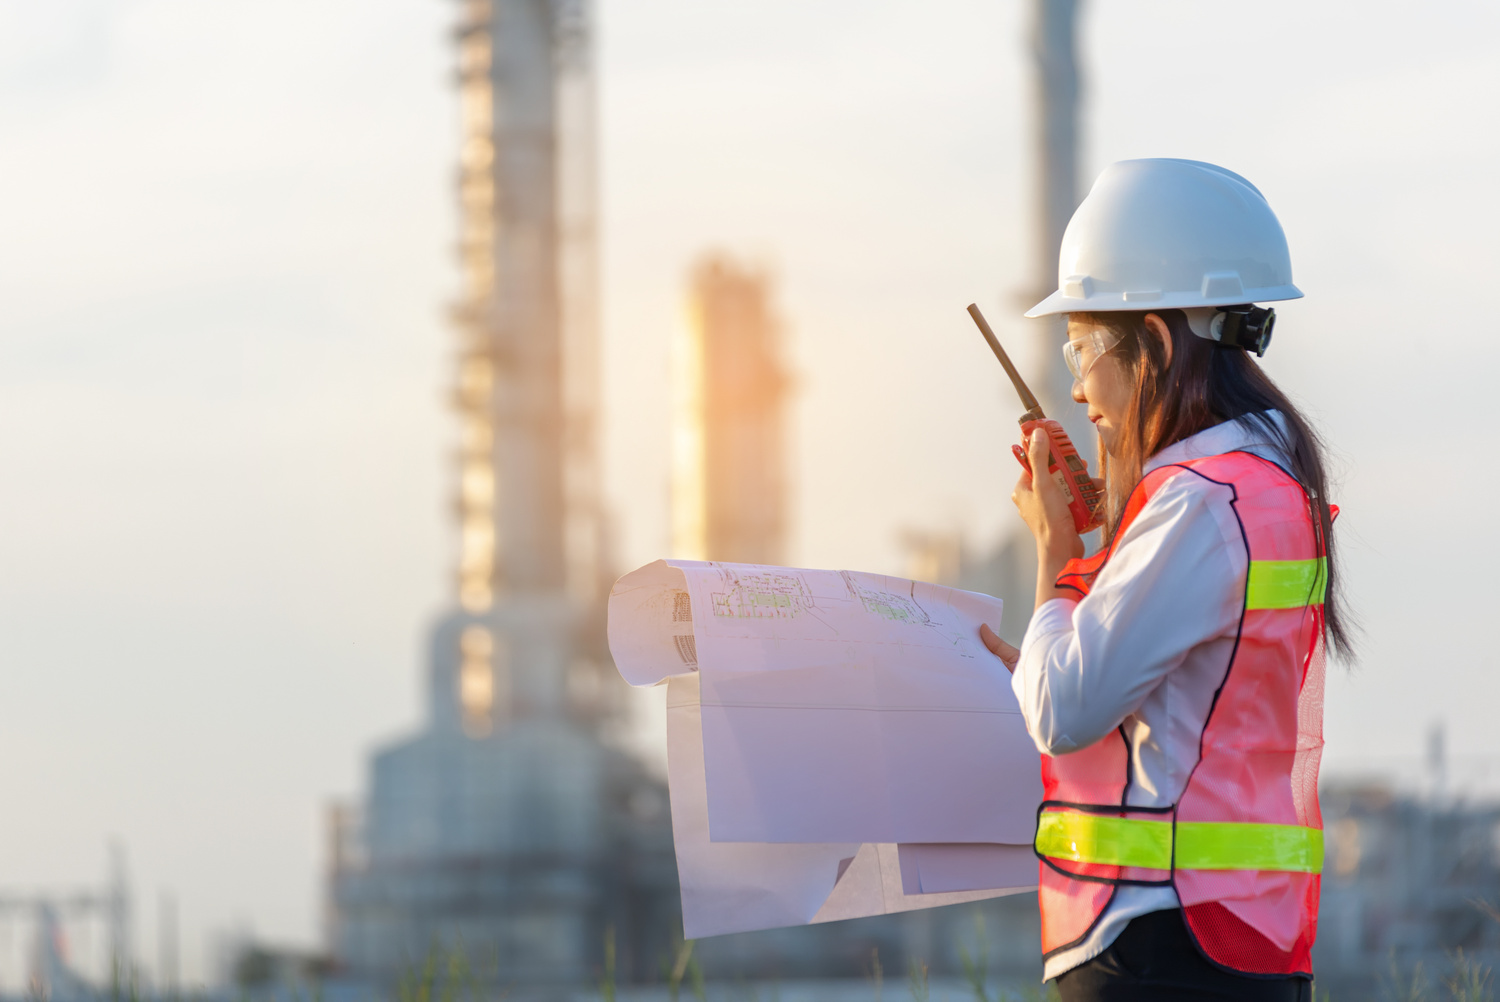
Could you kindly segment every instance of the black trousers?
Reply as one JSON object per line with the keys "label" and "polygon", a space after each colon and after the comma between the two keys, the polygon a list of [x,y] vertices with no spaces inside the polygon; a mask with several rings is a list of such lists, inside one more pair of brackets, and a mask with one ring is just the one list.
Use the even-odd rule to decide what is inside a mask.
{"label": "black trousers", "polygon": [[1215,1000],[1227,1002],[1311,1002],[1311,981],[1299,977],[1257,978],[1226,972],[1206,960],[1192,942],[1180,909],[1152,912],[1131,920],[1117,938],[1101,955],[1057,977],[1056,983],[1062,1002],[1176,1002],[1190,1000]]}

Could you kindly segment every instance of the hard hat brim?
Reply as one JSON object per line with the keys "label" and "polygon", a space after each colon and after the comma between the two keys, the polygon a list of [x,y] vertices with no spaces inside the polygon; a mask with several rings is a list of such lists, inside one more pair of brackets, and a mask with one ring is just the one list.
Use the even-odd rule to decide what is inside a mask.
{"label": "hard hat brim", "polygon": [[1096,292],[1086,297],[1066,297],[1061,290],[1054,292],[1025,313],[1023,317],[1032,318],[1076,312],[1109,312],[1144,311],[1224,306],[1302,299],[1304,294],[1295,286],[1289,284],[1275,287],[1245,289],[1237,295],[1230,297],[1206,298],[1199,294],[1190,292],[1157,294]]}

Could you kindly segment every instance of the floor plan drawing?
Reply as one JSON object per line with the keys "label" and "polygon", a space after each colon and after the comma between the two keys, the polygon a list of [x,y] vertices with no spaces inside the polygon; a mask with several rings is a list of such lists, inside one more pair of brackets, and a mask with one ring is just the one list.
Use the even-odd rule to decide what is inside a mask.
{"label": "floor plan drawing", "polygon": [[811,597],[804,581],[800,576],[787,573],[730,573],[727,577],[728,588],[712,593],[713,614],[718,617],[735,618],[795,618],[811,606]]}
{"label": "floor plan drawing", "polygon": [[930,625],[933,621],[916,600],[914,594],[909,595],[858,584],[850,572],[842,572],[851,592],[862,605],[865,611],[890,621],[920,625]]}

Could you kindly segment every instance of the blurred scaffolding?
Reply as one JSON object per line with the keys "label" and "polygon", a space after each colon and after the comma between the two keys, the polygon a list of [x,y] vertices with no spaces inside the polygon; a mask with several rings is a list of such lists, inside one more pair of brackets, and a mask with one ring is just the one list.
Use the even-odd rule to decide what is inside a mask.
{"label": "blurred scaffolding", "polygon": [[[0,992],[12,992],[18,996],[68,1002],[99,998],[109,993],[115,983],[131,983],[137,976],[132,950],[131,896],[121,847],[113,846],[110,853],[108,877],[101,885],[67,890],[51,889],[0,891]],[[27,954],[20,965],[16,964],[15,947],[21,947]]]}
{"label": "blurred scaffolding", "polygon": [[438,621],[432,634],[428,717],[423,731],[375,753],[367,802],[330,812],[329,938],[336,973],[349,980],[387,989],[436,949],[463,949],[480,982],[530,989],[578,983],[601,965],[607,928],[615,928],[620,977],[639,977],[666,948],[677,905],[665,791],[637,762],[600,738],[623,714],[622,685],[611,667],[603,633],[603,600],[610,582],[599,497],[596,440],[598,389],[591,16],[586,0],[463,0],[456,33],[461,128],[458,183],[462,288],[452,313],[460,341],[454,402],[458,415],[456,608]]}

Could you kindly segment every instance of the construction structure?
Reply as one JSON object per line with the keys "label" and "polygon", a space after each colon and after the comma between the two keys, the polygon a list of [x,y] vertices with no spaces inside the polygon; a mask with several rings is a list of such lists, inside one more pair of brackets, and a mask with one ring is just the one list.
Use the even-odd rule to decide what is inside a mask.
{"label": "construction structure", "polygon": [[[132,947],[131,897],[121,847],[113,846],[110,853],[108,876],[103,884],[69,890],[0,891],[0,993],[12,990],[16,996],[51,999],[57,1002],[80,1002],[105,996],[117,985],[135,982],[136,970]],[[12,969],[11,946],[20,945],[28,952],[19,969]],[[18,927],[30,935],[12,935]]]}
{"label": "construction structure", "polygon": [[682,558],[764,564],[785,564],[788,517],[786,403],[790,382],[783,359],[783,325],[774,310],[771,279],[765,272],[742,266],[723,254],[706,254],[692,270],[686,321],[673,345],[672,516],[673,554]]}
{"label": "construction structure", "polygon": [[479,979],[527,993],[559,991],[592,977],[602,962],[607,930],[614,929],[619,976],[626,981],[654,968],[676,914],[676,884],[665,790],[636,761],[599,737],[621,710],[621,689],[605,646],[603,599],[611,579],[605,564],[595,441],[598,392],[591,13],[586,0],[462,0],[455,36],[461,126],[458,183],[461,289],[452,311],[459,342],[454,402],[459,425],[454,506],[458,530],[453,609],[437,621],[431,636],[427,715],[422,731],[376,752],[364,805],[335,807],[330,816],[328,934],[337,977],[387,989],[437,950],[463,949]]}

